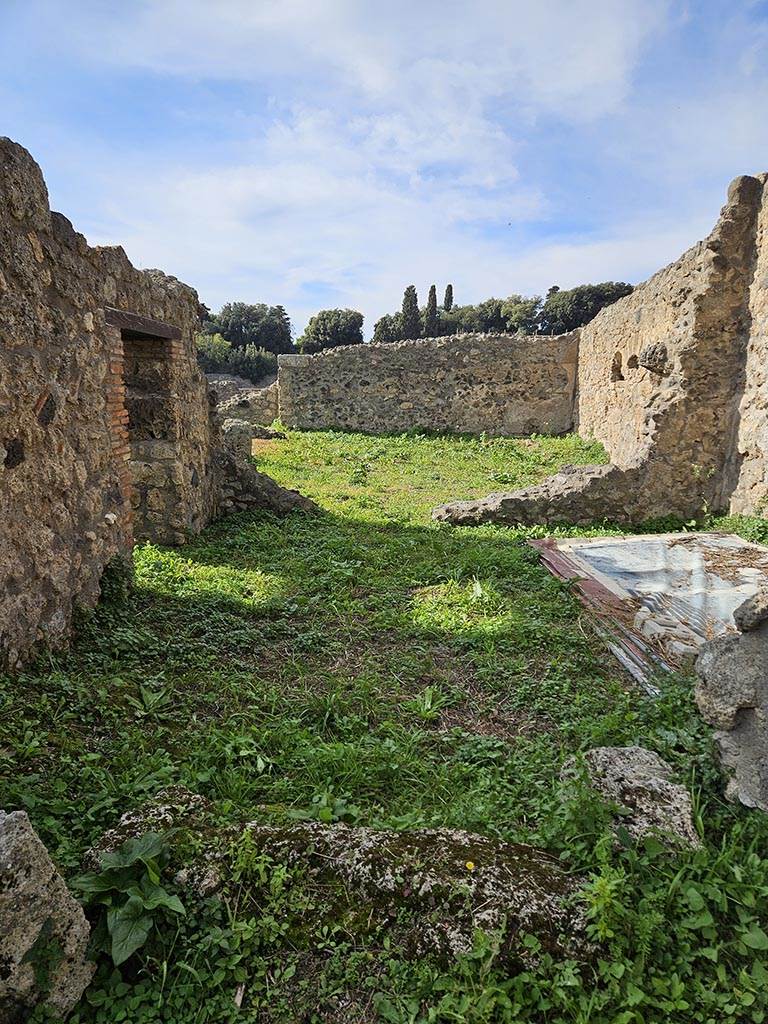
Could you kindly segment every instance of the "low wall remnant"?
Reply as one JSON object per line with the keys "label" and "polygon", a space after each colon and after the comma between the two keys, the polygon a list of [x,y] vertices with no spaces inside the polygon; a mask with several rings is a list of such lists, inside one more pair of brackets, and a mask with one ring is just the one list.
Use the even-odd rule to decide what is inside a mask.
{"label": "low wall remnant", "polygon": [[293,429],[358,431],[372,434],[420,430],[512,436],[535,433],[562,434],[572,429],[579,332],[560,336],[531,336],[495,334],[470,334],[378,344],[339,347],[313,355],[279,355],[279,406],[281,422]]}

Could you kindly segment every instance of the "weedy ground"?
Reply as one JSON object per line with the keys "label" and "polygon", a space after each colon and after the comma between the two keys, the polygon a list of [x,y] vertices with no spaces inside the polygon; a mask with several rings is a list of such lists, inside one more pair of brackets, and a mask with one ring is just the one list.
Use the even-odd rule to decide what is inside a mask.
{"label": "weedy ground", "polygon": [[[257,444],[259,468],[314,498],[325,510],[321,517],[241,515],[216,524],[186,548],[167,550],[145,544],[135,551],[135,588],[126,599],[116,579],[96,613],[82,622],[70,653],[45,656],[21,676],[0,679],[0,807],[25,809],[65,874],[75,877],[84,850],[123,813],[172,783],[182,783],[213,801],[215,823],[296,815],[380,827],[451,826],[545,847],[585,881],[582,897],[601,953],[590,966],[541,957],[534,965],[507,973],[498,968],[493,936],[479,935],[473,954],[450,964],[410,959],[386,930],[353,941],[329,894],[312,890],[283,866],[241,855],[224,895],[186,904],[184,915],[157,907],[147,942],[118,968],[102,955],[96,979],[72,1019],[77,1022],[288,1022],[299,1021],[482,1022],[511,1021],[619,1024],[764,1021],[768,1013],[768,818],[724,802],[709,732],[694,711],[691,677],[666,677],[655,701],[636,690],[605,651],[569,588],[544,571],[526,540],[544,529],[454,528],[428,520],[434,504],[534,482],[564,464],[602,461],[601,449],[572,437],[517,440],[290,433],[286,440]],[[653,839],[634,847],[614,843],[608,814],[585,787],[565,791],[558,777],[565,758],[592,745],[634,743],[648,746],[669,760],[693,793],[703,848],[675,853]],[[761,520],[710,521],[756,540],[768,540],[768,524]]]}

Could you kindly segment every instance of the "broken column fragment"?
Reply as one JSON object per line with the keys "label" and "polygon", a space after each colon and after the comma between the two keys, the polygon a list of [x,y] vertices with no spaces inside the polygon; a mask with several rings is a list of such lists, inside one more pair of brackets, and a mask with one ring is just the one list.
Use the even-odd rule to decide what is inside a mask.
{"label": "broken column fragment", "polygon": [[703,718],[717,730],[714,735],[722,765],[729,777],[726,789],[726,798],[768,812],[768,591],[763,590],[743,603],[734,614],[735,622],[741,633],[712,640],[703,647],[696,662],[697,682],[695,690],[695,699]]}

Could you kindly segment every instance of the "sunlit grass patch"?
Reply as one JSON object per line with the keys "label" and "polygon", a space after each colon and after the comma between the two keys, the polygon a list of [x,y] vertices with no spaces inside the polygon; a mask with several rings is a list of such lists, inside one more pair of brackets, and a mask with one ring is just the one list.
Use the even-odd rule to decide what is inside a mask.
{"label": "sunlit grass patch", "polygon": [[197,562],[183,556],[183,550],[162,550],[146,543],[135,550],[135,584],[139,595],[173,595],[180,600],[191,596],[197,601],[208,599],[224,598],[229,601],[239,601],[254,609],[275,599],[281,592],[281,579],[279,574],[265,572],[258,568],[250,569],[236,568],[226,564],[207,564]]}

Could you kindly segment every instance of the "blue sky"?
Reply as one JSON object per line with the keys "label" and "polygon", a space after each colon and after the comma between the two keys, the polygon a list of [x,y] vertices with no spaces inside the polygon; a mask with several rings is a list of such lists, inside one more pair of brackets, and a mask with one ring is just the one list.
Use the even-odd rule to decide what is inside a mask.
{"label": "blue sky", "polygon": [[365,312],[367,336],[376,317],[399,306],[404,286],[414,282],[423,299],[430,284],[452,282],[458,303],[607,279],[640,281],[710,230],[732,176],[768,169],[768,2],[632,0],[475,0],[471,3],[382,0],[0,0],[0,131],[26,146],[42,166],[53,202],[93,244],[122,243],[136,266],[158,266],[193,285],[213,309],[232,299],[285,304],[298,332],[317,309],[347,305]]}

